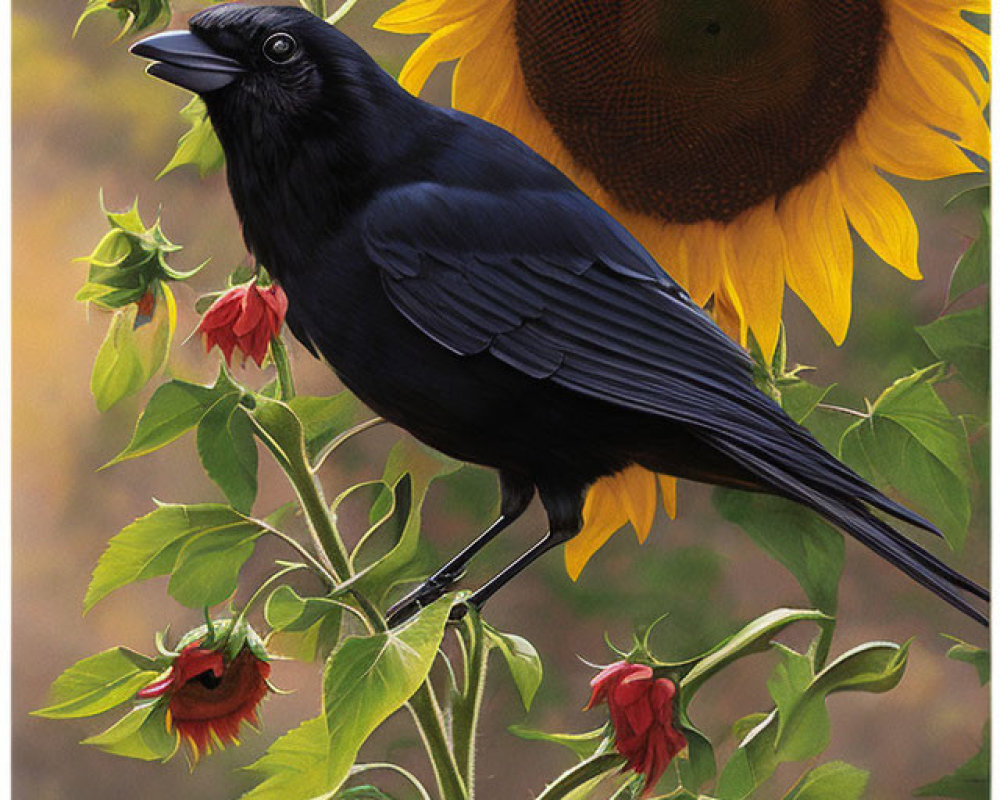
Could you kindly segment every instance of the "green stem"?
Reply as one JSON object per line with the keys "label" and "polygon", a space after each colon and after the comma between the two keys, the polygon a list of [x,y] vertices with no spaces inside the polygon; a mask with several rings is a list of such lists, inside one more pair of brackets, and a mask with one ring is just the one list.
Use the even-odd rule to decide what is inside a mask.
{"label": "green stem", "polygon": [[309,11],[322,19],[325,19],[327,15],[327,11],[326,0],[302,0],[304,7]]}
{"label": "green stem", "polygon": [[293,564],[285,567],[274,574],[262,583],[248,600],[237,616],[233,618],[224,637],[227,639],[245,618],[251,607],[273,583],[289,573],[305,567],[305,565]]}
{"label": "green stem", "polygon": [[319,560],[300,543],[293,538],[263,520],[257,519],[250,519],[253,523],[259,526],[266,532],[282,540],[298,553],[332,590],[337,584],[336,579]]}
{"label": "green stem", "polygon": [[312,468],[313,472],[318,471],[328,457],[347,441],[357,435],[363,432],[386,422],[382,417],[375,417],[361,423],[342,433],[336,437],[325,447],[320,452],[314,460],[314,464]]}
{"label": "green stem", "polygon": [[470,800],[475,796],[475,738],[485,683],[488,651],[480,622],[475,611],[470,609],[465,616],[458,634],[464,657],[464,692],[453,702],[451,723],[453,747],[456,761],[467,789]]}
{"label": "green stem", "polygon": [[353,7],[356,4],[357,0],[345,0],[336,11],[326,18],[328,23],[331,25],[336,25]]}
{"label": "green stem", "polygon": [[270,354],[276,368],[280,392],[280,401],[287,402],[296,395],[294,383],[286,348],[280,336],[275,336],[270,342]]}
{"label": "green stem", "polygon": [[442,800],[468,800],[468,795],[446,735],[444,723],[438,703],[428,678],[410,699],[408,705],[419,729],[432,764]]}
{"label": "green stem", "polygon": [[572,791],[601,776],[619,771],[625,763],[625,758],[616,753],[599,753],[581,762],[565,772],[537,796],[536,800],[558,800],[565,797]]}

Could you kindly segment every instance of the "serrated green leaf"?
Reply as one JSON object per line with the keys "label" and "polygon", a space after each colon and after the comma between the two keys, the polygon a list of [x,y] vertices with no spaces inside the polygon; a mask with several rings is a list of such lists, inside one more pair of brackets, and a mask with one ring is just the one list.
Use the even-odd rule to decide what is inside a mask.
{"label": "serrated green leaf", "polygon": [[301,598],[290,586],[279,586],[270,596],[265,607],[265,616],[274,631],[269,641],[271,649],[287,657],[302,661],[311,661],[320,656],[325,658],[337,643],[341,627],[342,609],[337,603],[329,599],[320,597]]}
{"label": "serrated green leaf", "polygon": [[241,512],[249,513],[257,496],[257,478],[258,456],[251,423],[240,404],[240,393],[232,392],[221,397],[205,412],[198,425],[197,438],[197,448],[203,467],[208,475],[219,487],[233,506]]}
{"label": "serrated green leaf", "polygon": [[936,357],[954,366],[962,379],[971,388],[980,392],[988,392],[990,375],[990,335],[989,312],[985,305],[968,310],[957,312],[940,318],[929,324],[915,328]]}
{"label": "serrated green leaf", "polygon": [[980,685],[983,686],[990,681],[991,660],[989,651],[967,643],[954,637],[948,636],[946,637],[957,643],[945,653],[948,658],[970,664],[976,669]]}
{"label": "serrated green leaf", "polygon": [[107,463],[105,467],[150,453],[172,442],[197,425],[203,416],[220,397],[218,391],[214,388],[173,379],[156,390],[138,420],[130,442],[117,456]]}
{"label": "serrated green leaf", "polygon": [[300,420],[304,433],[307,456],[312,461],[324,447],[358,421],[363,408],[354,395],[347,391],[325,397],[299,395],[291,399],[288,404]]}
{"label": "serrated green leaf", "polygon": [[166,715],[168,706],[164,703],[156,703],[136,708],[108,729],[100,734],[84,739],[82,743],[96,746],[108,753],[148,761],[156,760],[165,761],[173,756],[179,745],[179,737],[177,733],[168,731]]}
{"label": "serrated green leaf", "polygon": [[96,715],[131,699],[137,691],[156,677],[160,670],[155,668],[155,662],[150,662],[154,669],[141,669],[126,648],[117,647],[83,659],[67,669],[55,680],[50,689],[50,705],[30,713],[37,716],[55,719],[75,718]]}
{"label": "serrated green leaf", "polygon": [[276,740],[264,755],[245,769],[264,776],[262,783],[242,796],[244,800],[307,800],[328,794],[326,760],[328,739],[325,719],[323,715],[305,721]]}
{"label": "serrated green leaf", "polygon": [[205,608],[220,604],[237,590],[239,571],[253,553],[256,540],[264,531],[251,525],[243,525],[235,527],[207,531],[189,538],[181,548],[171,574],[167,592],[178,602],[190,608]]}
{"label": "serrated green leaf", "polygon": [[379,725],[411,697],[428,675],[444,633],[452,602],[450,595],[421,610],[414,618],[398,628],[365,637],[352,637],[343,642],[327,661],[323,679],[324,710],[327,726],[327,792],[338,788],[348,775],[360,746]]}
{"label": "serrated green leaf", "polygon": [[180,166],[189,164],[197,167],[201,178],[220,169],[225,163],[224,153],[207,113],[203,100],[196,95],[180,112],[180,116],[190,125],[189,130],[182,135],[178,142],[175,152],[168,163],[155,178],[158,179]]}
{"label": "serrated green leaf", "polygon": [[785,795],[784,800],[861,800],[868,783],[869,773],[844,762],[834,761],[815,768],[806,773],[789,793]]}
{"label": "serrated green leaf", "polygon": [[778,497],[719,488],[713,492],[713,505],[725,519],[740,526],[759,546],[789,570],[803,588],[811,604],[828,615],[836,614],[838,587],[844,564],[845,552],[843,536],[813,512],[798,504]]}
{"label": "serrated green leaf", "polygon": [[982,743],[980,749],[971,759],[960,766],[951,774],[915,790],[913,794],[918,797],[956,798],[960,800],[987,800],[991,797],[990,762],[990,732],[988,722],[982,733]]}
{"label": "serrated green leaf", "polygon": [[948,410],[930,384],[940,375],[940,365],[934,365],[897,381],[885,391],[872,406],[870,417],[856,422],[846,429],[840,444],[841,458],[875,484],[894,487],[941,529],[953,549],[960,550],[963,546],[971,514],[971,459],[964,424]]}
{"label": "serrated green leaf", "polygon": [[483,628],[489,642],[502,653],[526,711],[530,710],[533,699],[543,677],[543,668],[537,651],[529,641],[519,636],[501,632],[484,623]]}
{"label": "serrated green leaf", "polygon": [[136,520],[111,539],[107,548],[98,561],[84,600],[84,611],[88,611],[101,599],[113,591],[130,583],[169,573],[173,570],[183,546],[195,537],[204,534],[237,530],[247,534],[260,529],[231,508],[220,504],[180,505],[167,504]]}
{"label": "serrated green leaf", "polygon": [[519,738],[530,741],[542,741],[560,745],[571,750],[582,760],[591,757],[604,739],[609,727],[604,726],[588,732],[577,734],[550,733],[533,729],[520,725],[513,725],[508,727],[508,731]]}

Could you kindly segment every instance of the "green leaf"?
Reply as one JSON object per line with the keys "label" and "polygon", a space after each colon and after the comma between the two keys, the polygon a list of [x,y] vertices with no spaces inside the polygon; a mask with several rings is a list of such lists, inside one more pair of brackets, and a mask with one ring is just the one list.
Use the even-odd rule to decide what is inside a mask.
{"label": "green leaf", "polygon": [[[413,573],[412,565],[419,548],[420,516],[424,500],[431,483],[437,478],[454,472],[461,467],[461,463],[437,453],[408,437],[404,437],[390,451],[382,480],[389,486],[396,486],[405,473],[410,476],[410,499],[409,512],[398,540],[392,549],[358,578],[358,589],[372,597],[382,598],[397,583],[423,576]],[[373,508],[373,515],[379,509]]]}
{"label": "green leaf", "polygon": [[169,21],[171,12],[167,0],[88,0],[86,7],[76,23],[73,34],[75,36],[84,20],[98,12],[115,12],[121,26],[121,31],[118,38],[132,32],[136,33],[157,24],[165,24]]}
{"label": "green leaf", "polygon": [[530,710],[533,699],[543,677],[543,671],[541,661],[535,648],[528,640],[513,634],[503,633],[484,623],[483,628],[490,643],[502,653],[526,710]]}
{"label": "green leaf", "polygon": [[322,715],[305,721],[276,740],[268,749],[267,753],[245,769],[266,776],[262,783],[243,796],[243,800],[306,800],[327,794],[326,765],[327,740],[325,719]]}
{"label": "green leaf", "polygon": [[713,492],[713,505],[726,520],[738,525],[766,552],[789,570],[803,588],[811,604],[828,615],[836,614],[838,587],[844,564],[845,552],[843,536],[813,512],[798,504],[778,497],[719,488]]}
{"label": "green leaf", "polygon": [[840,451],[842,459],[876,484],[892,486],[907,497],[910,502],[939,526],[953,549],[960,550],[963,546],[971,514],[971,457],[963,422],[948,410],[930,384],[940,375],[940,365],[934,365],[897,381],[885,391],[872,406],[870,417],[856,422],[845,431],[841,441]]}
{"label": "green leaf", "polygon": [[191,537],[181,548],[171,574],[168,590],[170,595],[181,604],[191,608],[205,608],[219,604],[234,594],[238,586],[239,571],[253,553],[256,539],[264,532],[252,524],[240,526],[207,531]]}
{"label": "green leaf", "polygon": [[138,690],[153,680],[160,671],[155,661],[147,659],[148,665],[145,669],[137,665],[134,653],[123,647],[117,647],[83,659],[66,670],[55,680],[50,690],[50,705],[30,713],[37,716],[55,719],[75,718],[96,715],[131,699]]}
{"label": "green leaf", "polygon": [[136,708],[108,729],[100,734],[84,739],[82,743],[96,746],[108,753],[148,761],[156,760],[165,761],[173,756],[179,745],[179,737],[176,732],[170,732],[167,727],[167,703],[158,702]]}
{"label": "green leaf", "polygon": [[970,664],[976,669],[980,685],[985,686],[990,680],[991,659],[989,651],[967,643],[954,637],[947,636],[945,637],[957,643],[945,653],[948,658]]}
{"label": "green leaf", "polygon": [[811,384],[793,375],[787,375],[777,381],[777,386],[780,393],[782,409],[796,422],[802,424],[812,413],[818,404],[822,402],[832,390],[835,384],[824,387]]}
{"label": "green leaf", "polygon": [[968,761],[959,767],[951,774],[915,790],[913,794],[918,797],[932,797],[955,798],[959,800],[990,800],[990,740],[989,723],[983,729],[981,746],[978,752]]}
{"label": "green leaf", "polygon": [[269,642],[272,649],[288,657],[303,661],[312,661],[319,655],[325,655],[336,645],[341,627],[342,609],[335,601],[318,597],[302,598],[289,586],[281,585],[269,596],[265,609],[265,617],[275,632]]}
{"label": "green leaf", "polygon": [[917,331],[937,358],[954,366],[965,383],[974,390],[985,393],[989,389],[990,367],[990,335],[989,312],[985,305],[944,316],[925,326],[917,327]]}
{"label": "green leaf", "polygon": [[905,669],[909,643],[900,646],[891,643],[871,642],[860,646],[842,655],[817,675],[812,676],[812,658],[780,645],[774,647],[782,659],[767,683],[777,707],[749,732],[723,768],[714,793],[721,800],[741,800],[750,796],[767,781],[781,762],[809,760],[823,751],[829,740],[829,718],[825,705],[826,698],[835,692],[846,691],[885,692],[899,683]]}
{"label": "green leaf", "polygon": [[169,162],[156,177],[158,179],[180,166],[189,164],[197,166],[201,178],[220,169],[226,163],[221,145],[208,117],[204,102],[200,97],[196,96],[180,112],[180,116],[189,124],[190,129],[180,137],[175,152]]}
{"label": "green leaf", "polygon": [[147,378],[135,339],[134,326],[137,308],[133,305],[114,313],[106,335],[100,347],[93,366],[90,387],[99,411],[105,412],[122,399],[136,392],[145,385]]}
{"label": "green leaf", "polygon": [[130,442],[115,458],[108,462],[105,467],[150,453],[172,442],[197,425],[206,412],[221,396],[215,388],[173,380],[156,389],[138,420]]}
{"label": "green leaf", "polygon": [[442,638],[453,600],[447,596],[423,609],[410,621],[395,629],[365,637],[353,637],[344,641],[326,662],[323,681],[324,710],[328,735],[327,766],[327,792],[338,788],[348,775],[359,748],[377,727],[412,696],[429,673]]}
{"label": "green leaf", "polygon": [[815,768],[806,773],[789,793],[785,795],[784,800],[861,800],[868,783],[869,773],[844,762],[834,761]]}
{"label": "green leaf", "polygon": [[588,732],[577,734],[549,733],[533,729],[520,725],[513,725],[508,727],[508,731],[519,738],[530,741],[542,741],[560,745],[569,749],[573,752],[582,760],[589,758],[594,754],[608,732],[608,726],[604,726]]}
{"label": "green leaf", "polygon": [[991,229],[989,200],[987,195],[986,204],[980,211],[980,234],[969,246],[957,262],[953,271],[948,292],[949,303],[971,290],[988,282],[990,274]]}
{"label": "green leaf", "polygon": [[682,702],[682,709],[686,709],[694,695],[703,683],[727,665],[743,657],[769,649],[771,639],[782,630],[795,622],[804,621],[822,622],[830,619],[820,611],[782,608],[771,611],[753,620],[736,633],[694,661],[680,682]]}
{"label": "green leaf", "polygon": [[335,395],[323,397],[298,395],[290,400],[288,404],[300,420],[304,432],[306,452],[311,462],[324,447],[358,421],[363,408],[358,400],[349,392],[345,391]]}
{"label": "green leaf", "polygon": [[238,531],[243,535],[261,531],[258,527],[229,507],[217,504],[183,505],[166,504],[138,519],[112,538],[97,564],[84,600],[84,611],[88,611],[101,599],[114,590],[131,583],[170,573],[174,568],[184,545],[198,536]]}
{"label": "green leaf", "polygon": [[225,395],[215,402],[204,415],[198,425],[197,438],[197,449],[205,471],[219,487],[233,506],[241,512],[249,513],[257,496],[257,478],[258,456],[251,423],[240,404],[240,393],[234,392]]}

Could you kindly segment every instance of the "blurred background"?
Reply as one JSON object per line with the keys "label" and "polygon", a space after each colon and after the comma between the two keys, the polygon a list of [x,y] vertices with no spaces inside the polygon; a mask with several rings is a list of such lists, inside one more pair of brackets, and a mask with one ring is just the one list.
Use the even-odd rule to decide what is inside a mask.
{"label": "blurred background", "polygon": [[[154,181],[186,127],[177,114],[189,95],[144,75],[142,62],[128,55],[110,15],[93,17],[71,38],[83,1],[13,2],[14,229],[13,722],[14,797],[35,799],[235,797],[253,784],[239,768],[259,756],[274,737],[319,710],[319,666],[279,661],[271,677],[290,694],[266,701],[262,735],[247,730],[242,746],[209,758],[190,771],[183,757],[164,765],[132,762],[76,744],[112,720],[48,721],[27,716],[45,703],[49,682],[74,661],[117,644],[152,653],[154,632],[169,624],[177,635],[201,622],[167,596],[165,578],[125,588],[81,619],[81,601],[93,566],[111,536],[160,501],[195,502],[222,499],[200,468],[191,438],[151,456],[97,472],[125,443],[149,390],[99,416],[88,389],[91,363],[106,329],[106,317],[72,300],[86,269],[72,259],[88,253],[107,229],[97,201],[101,187],[109,209],[124,209],[137,196],[147,224],[162,209],[164,231],[185,248],[171,263],[189,269],[210,256],[213,262],[190,286],[177,288],[180,320],[170,372],[183,379],[211,381],[218,359],[204,357],[197,339],[180,344],[197,323],[192,304],[198,292],[216,290],[245,253],[221,172],[202,181],[190,166]],[[496,627],[528,637],[541,653],[546,675],[534,707],[527,715],[499,662],[485,698],[478,773],[482,798],[531,798],[573,758],[556,746],[523,742],[506,732],[511,723],[562,731],[588,731],[602,720],[582,712],[593,670],[581,661],[613,661],[602,637],[627,645],[633,627],[669,613],[653,637],[661,656],[692,655],[771,607],[806,603],[793,579],[711,509],[709,490],[682,482],[676,522],[660,516],[645,546],[624,529],[593,559],[575,585],[567,578],[560,553],[551,555],[490,604],[488,619]],[[848,544],[835,655],[867,640],[916,638],[905,680],[887,696],[838,695],[829,700],[834,739],[823,760],[841,759],[872,771],[870,798],[908,797],[913,788],[950,772],[978,749],[988,699],[968,665],[945,659],[945,632],[982,645],[985,632],[852,542]],[[933,360],[912,328],[938,317],[954,262],[978,230],[974,209],[944,210],[945,201],[961,189],[984,182],[980,175],[929,184],[899,182],[919,221],[924,282],[911,283],[864,250],[856,262],[854,321],[844,347],[836,348],[791,293],[786,299],[791,361],[818,366],[817,383],[839,383],[835,401],[857,406],[913,367]],[[492,515],[489,473],[469,469],[460,481],[433,489],[424,516],[425,535],[438,560],[453,552]],[[774,661],[762,654],[727,672],[728,679],[707,685],[690,711],[695,722],[716,741],[739,716],[769,708],[765,682]],[[385,426],[361,437],[323,476],[330,497],[351,483],[381,475],[383,457],[400,432]],[[395,73],[419,40],[373,31],[370,23],[391,1],[362,0],[341,26]],[[981,472],[968,544],[963,554],[945,553],[937,542],[921,542],[982,583],[988,575],[988,483]],[[362,752],[363,759],[393,758],[430,777],[409,725],[394,717]],[[545,528],[538,505],[478,562],[470,578],[482,579],[522,550]],[[332,375],[295,344],[292,354],[301,392],[319,394],[340,390]],[[265,513],[291,497],[281,475],[264,465],[258,507]],[[446,104],[449,76],[439,69],[424,96]],[[246,570],[261,576],[275,553],[262,546]],[[180,25],[196,5],[178,1],[173,20]],[[259,385],[260,377],[250,370],[239,376]],[[787,789],[796,771],[778,782]]]}

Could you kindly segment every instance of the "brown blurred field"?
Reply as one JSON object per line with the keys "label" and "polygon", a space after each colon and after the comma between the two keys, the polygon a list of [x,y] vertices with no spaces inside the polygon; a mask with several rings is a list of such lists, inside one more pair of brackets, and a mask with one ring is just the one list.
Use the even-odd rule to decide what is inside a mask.
{"label": "brown blurred field", "polygon": [[[73,661],[118,643],[151,652],[154,632],[169,624],[178,635],[200,620],[168,598],[163,579],[124,589],[81,619],[81,600],[93,565],[111,534],[151,508],[151,498],[185,503],[219,498],[203,474],[190,441],[107,471],[95,471],[124,445],[143,399],[130,399],[101,417],[88,391],[89,369],[107,322],[72,300],[85,269],[71,260],[90,251],[106,228],[97,204],[100,187],[109,207],[125,207],[137,195],[147,221],[162,207],[164,231],[186,248],[174,263],[187,268],[213,257],[193,289],[212,290],[245,254],[221,174],[202,181],[190,167],[153,182],[184,128],[176,114],[188,95],[145,76],[140,62],[127,54],[110,19],[91,19],[75,39],[70,36],[83,0],[15,1],[13,16],[14,226],[13,543],[14,547],[13,698],[14,797],[21,799],[235,797],[252,784],[237,768],[253,760],[276,735],[318,711],[318,667],[279,662],[272,677],[292,694],[267,701],[263,736],[248,732],[243,744],[190,769],[181,757],[164,766],[117,759],[76,743],[111,720],[49,721],[27,716],[45,702],[47,685]],[[529,798],[569,763],[561,749],[519,741],[505,731],[511,723],[582,732],[601,722],[581,712],[592,670],[579,660],[609,661],[602,633],[625,644],[633,624],[671,613],[655,636],[664,652],[681,655],[712,643],[742,621],[777,606],[805,603],[794,581],[737,530],[718,519],[702,486],[683,485],[677,521],[660,520],[643,548],[623,530],[572,585],[555,555],[494,601],[487,614],[495,626],[528,637],[540,650],[547,674],[534,709],[527,717],[499,663],[487,690],[479,769],[481,798]],[[985,633],[858,547],[849,544],[836,653],[870,639],[915,640],[907,678],[887,696],[835,696],[830,702],[834,739],[823,760],[842,759],[872,771],[870,798],[902,798],[966,760],[977,749],[988,702],[970,667],[945,659],[942,631],[982,644]],[[857,260],[855,321],[845,346],[836,350],[796,300],[788,299],[791,357],[820,367],[819,381],[841,383],[850,397],[872,396],[910,366],[929,361],[911,328],[938,315],[951,267],[977,228],[969,212],[942,210],[947,197],[982,180],[971,176],[934,185],[905,185],[921,224],[924,283],[912,284],[866,252]],[[692,711],[696,721],[716,739],[735,718],[768,707],[764,681],[773,662],[761,655],[709,685]],[[441,556],[449,552],[492,512],[439,489],[426,510],[424,529]],[[397,69],[414,42],[370,30],[370,22],[389,1],[363,0],[343,25],[390,69]],[[349,483],[381,474],[381,458],[398,433],[384,429],[370,435],[325,476],[332,494]],[[429,773],[409,728],[394,719],[361,755],[400,759],[423,775]],[[974,523],[965,554],[945,557],[982,582],[988,574],[986,487],[978,487]],[[525,546],[543,527],[536,507],[474,571],[480,577]],[[170,370],[179,377],[210,379],[216,364],[194,340],[176,348]],[[292,355],[304,391],[336,392],[335,379],[298,347]],[[279,473],[263,470],[259,507],[268,510],[291,496]],[[180,340],[194,327],[194,290],[181,288]],[[438,74],[431,88],[433,99],[446,100],[446,79]],[[195,4],[178,2],[174,20],[184,20]],[[251,573],[268,568],[263,551],[249,564]]]}

